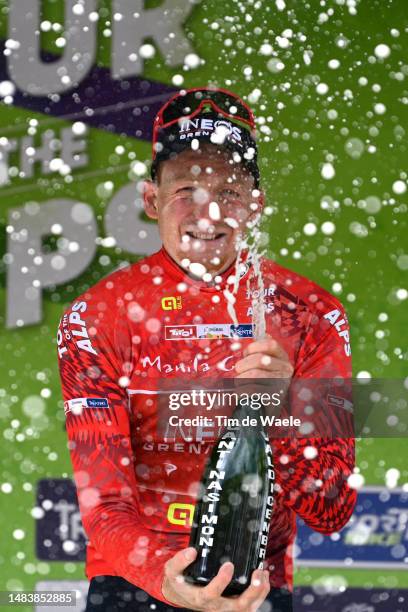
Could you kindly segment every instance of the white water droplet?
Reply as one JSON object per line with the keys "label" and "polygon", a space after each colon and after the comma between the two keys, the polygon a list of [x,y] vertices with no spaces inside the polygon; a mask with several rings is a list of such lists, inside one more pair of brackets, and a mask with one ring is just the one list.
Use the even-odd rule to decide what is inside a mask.
{"label": "white water droplet", "polygon": [[347,481],[350,488],[358,490],[362,488],[364,486],[365,480],[362,474],[357,473],[353,473],[348,477]]}
{"label": "white water droplet", "polygon": [[318,454],[318,452],[316,448],[312,446],[306,446],[303,452],[305,458],[310,460],[315,458]]}
{"label": "white water droplet", "polygon": [[13,532],[13,536],[16,540],[20,540],[24,539],[25,535],[25,531],[21,529],[15,529]]}
{"label": "white water droplet", "polygon": [[259,51],[261,55],[269,56],[270,55],[273,53],[273,47],[269,43],[265,43],[263,44],[262,44]]}
{"label": "white water droplet", "polygon": [[382,59],[389,57],[391,50],[389,46],[385,44],[380,44],[375,47],[374,52],[377,58]]}
{"label": "white water droplet", "polygon": [[407,189],[407,186],[405,182],[401,180],[398,180],[394,182],[392,186],[392,189],[394,193],[399,195],[405,193]]}
{"label": "white water droplet", "polygon": [[186,55],[184,59],[184,65],[191,69],[197,68],[201,64],[201,60],[199,56],[197,54],[191,53],[187,55]]}
{"label": "white water droplet", "polygon": [[40,417],[44,413],[46,406],[44,400],[39,396],[34,395],[30,395],[25,398],[22,403],[22,407],[23,413],[27,416],[31,418],[35,418]]}
{"label": "white water droplet", "polygon": [[15,90],[15,86],[11,81],[5,80],[1,82],[0,83],[0,97],[12,96],[14,94]]}
{"label": "white water droplet", "polygon": [[329,88],[327,84],[325,83],[319,83],[316,87],[316,92],[320,95],[324,95],[328,93]]}
{"label": "white water droplet", "polygon": [[303,227],[303,231],[305,235],[310,236],[314,235],[317,231],[317,227],[315,223],[309,222]]}
{"label": "white water droplet", "polygon": [[239,226],[237,220],[229,217],[225,217],[227,218],[224,218],[224,222],[228,225],[234,229],[237,229]]}
{"label": "white water droplet", "polygon": [[400,472],[398,469],[394,468],[389,468],[385,474],[385,483],[388,488],[394,488],[397,486],[399,478],[400,478]]}
{"label": "white water droplet", "polygon": [[278,73],[282,71],[285,67],[285,65],[280,59],[276,58],[271,58],[267,63],[267,68],[273,73]]}
{"label": "white water droplet", "polygon": [[378,213],[381,209],[382,206],[381,201],[377,196],[368,196],[365,201],[365,208],[366,212],[370,214],[374,214]]}
{"label": "white water droplet", "polygon": [[93,218],[93,213],[91,208],[88,204],[77,202],[73,207],[71,211],[71,217],[73,221],[79,224],[83,224],[90,223]]}
{"label": "white water droplet", "polygon": [[397,267],[401,270],[408,270],[408,255],[406,254],[402,254],[398,256],[397,261]]}
{"label": "white water droplet", "polygon": [[335,233],[336,228],[334,223],[330,221],[327,221],[322,224],[321,229],[322,233],[326,235],[331,235]]}
{"label": "white water droplet", "polygon": [[176,86],[180,86],[182,85],[184,81],[184,77],[180,74],[177,74],[172,77],[172,83]]}
{"label": "white water droplet", "polygon": [[216,221],[220,220],[221,216],[220,209],[218,203],[214,201],[211,201],[209,205],[209,216],[211,220]]}
{"label": "white water droplet", "polygon": [[365,384],[366,384],[371,380],[371,376],[370,372],[366,371],[359,371],[357,374],[356,378],[358,379],[360,383]]}
{"label": "white water droplet", "polygon": [[146,164],[141,161],[137,160],[136,160],[131,163],[131,170],[135,175],[139,177],[144,176],[147,172],[147,168]]}
{"label": "white water droplet", "polygon": [[85,123],[78,121],[76,122],[74,122],[72,126],[72,130],[75,135],[83,135],[86,133],[87,129],[87,127]]}
{"label": "white water droplet", "polygon": [[385,114],[386,110],[386,106],[382,103],[376,103],[374,106],[374,112],[379,115]]}
{"label": "white water droplet", "polygon": [[329,162],[325,163],[324,163],[321,170],[321,177],[327,180],[331,180],[335,175],[335,170],[333,165]]}
{"label": "white water droplet", "polygon": [[205,189],[201,187],[199,187],[193,191],[193,199],[194,203],[199,204],[204,204],[208,202],[210,197],[210,196],[209,192]]}
{"label": "white water droplet", "polygon": [[140,47],[139,52],[140,56],[144,59],[149,59],[153,57],[154,57],[156,50],[155,52],[155,48],[153,45],[146,43],[148,44],[144,44]]}
{"label": "white water droplet", "polygon": [[202,264],[198,262],[193,262],[189,264],[189,269],[191,273],[200,278],[202,278],[206,272],[206,267]]}
{"label": "white water droplet", "polygon": [[362,140],[358,138],[351,138],[346,141],[344,148],[347,154],[354,159],[359,159],[362,155],[364,151],[364,144]]}
{"label": "white water droplet", "polygon": [[330,61],[329,59],[328,65],[330,69],[336,69],[340,67],[340,61],[336,59],[331,59]]}

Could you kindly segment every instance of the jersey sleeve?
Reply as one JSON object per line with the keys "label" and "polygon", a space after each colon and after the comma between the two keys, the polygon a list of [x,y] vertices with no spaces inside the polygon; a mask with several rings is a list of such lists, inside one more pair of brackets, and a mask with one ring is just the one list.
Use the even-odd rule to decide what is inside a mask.
{"label": "jersey sleeve", "polygon": [[[330,301],[325,299],[318,302],[298,355],[294,373],[295,387],[297,381],[306,381],[306,388],[318,391],[319,399],[314,406],[315,417],[310,420],[318,430],[316,437],[301,437],[294,439],[274,440],[277,489],[285,503],[311,527],[317,531],[327,534],[340,530],[350,519],[356,500],[356,491],[349,486],[348,479],[354,468],[355,459],[354,438],[352,434],[352,409],[351,380],[352,372],[349,328],[346,315],[340,303],[330,296]],[[291,415],[296,412],[299,395],[289,397]],[[322,435],[326,431],[331,433]]]}
{"label": "jersey sleeve", "polygon": [[58,331],[58,345],[59,365],[66,418],[66,427],[81,517],[85,531],[92,545],[118,575],[149,592],[152,596],[165,601],[161,591],[164,563],[173,553],[159,540],[161,536],[142,527],[139,519],[141,506],[138,499],[135,478],[135,460],[131,443],[131,429],[126,388],[132,356],[132,342],[120,304],[105,294],[91,294],[74,302],[62,317]]}

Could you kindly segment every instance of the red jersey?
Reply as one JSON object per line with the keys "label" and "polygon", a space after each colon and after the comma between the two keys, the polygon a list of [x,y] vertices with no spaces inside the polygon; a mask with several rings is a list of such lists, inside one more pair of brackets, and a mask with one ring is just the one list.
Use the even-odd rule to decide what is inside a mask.
{"label": "red jersey", "polygon": [[[257,288],[251,264],[244,264],[235,304],[238,325],[233,330],[241,339],[242,349],[232,351],[232,323],[224,290],[235,271],[234,265],[222,275],[218,287],[192,279],[162,250],[104,278],[78,298],[63,315],[58,332],[58,349],[68,438],[83,525],[88,538],[86,572],[88,579],[100,575],[118,575],[164,602],[161,590],[165,562],[188,544],[196,484],[201,478],[205,462],[218,433],[199,426],[180,441],[158,426],[156,381],[167,378],[234,377],[234,365],[251,340],[252,297]],[[352,438],[319,439],[316,443],[316,457],[305,456],[304,450],[311,440],[274,440],[273,445],[277,490],[268,542],[265,567],[269,567],[271,586],[292,588],[292,546],[294,541],[296,514],[315,530],[329,534],[342,528],[352,515],[356,494],[346,481],[354,466],[354,446]],[[301,378],[351,378],[350,344],[347,319],[338,300],[311,281],[264,258],[261,265],[266,313],[266,332],[282,345],[295,368],[294,376]]]}

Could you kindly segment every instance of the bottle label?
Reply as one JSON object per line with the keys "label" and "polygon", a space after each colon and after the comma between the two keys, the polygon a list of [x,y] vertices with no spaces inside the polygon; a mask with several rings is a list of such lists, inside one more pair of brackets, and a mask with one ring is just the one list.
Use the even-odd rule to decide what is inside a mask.
{"label": "bottle label", "polygon": [[201,528],[199,541],[198,543],[201,549],[201,557],[206,558],[213,544],[214,540],[213,536],[215,531],[215,527],[218,521],[218,516],[216,513],[218,506],[217,502],[220,500],[220,493],[222,490],[222,483],[225,476],[225,472],[222,468],[225,463],[226,456],[231,452],[235,445],[236,441],[236,436],[234,432],[227,432],[220,441],[216,450],[218,454],[218,459],[214,469],[211,470],[208,477],[208,482],[203,500],[207,505],[205,513],[201,517]]}
{"label": "bottle label", "polygon": [[275,474],[272,455],[272,450],[267,436],[264,432],[263,435],[266,443],[265,450],[267,461],[268,471],[267,469],[269,489],[266,499],[263,524],[260,539],[259,559],[261,570],[263,566],[262,560],[265,559],[268,540],[268,537],[274,501],[274,488]]}

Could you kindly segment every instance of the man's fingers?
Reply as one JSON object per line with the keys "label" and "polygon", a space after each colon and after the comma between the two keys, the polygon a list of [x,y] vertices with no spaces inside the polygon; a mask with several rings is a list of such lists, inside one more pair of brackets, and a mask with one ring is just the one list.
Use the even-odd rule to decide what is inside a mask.
{"label": "man's fingers", "polygon": [[184,569],[186,569],[194,560],[196,558],[197,552],[194,548],[190,547],[180,551],[174,555],[171,559],[169,559],[165,565],[165,574],[167,578],[171,579],[175,579],[183,573]]}
{"label": "man's fingers", "polygon": [[234,570],[233,564],[229,562],[223,564],[216,575],[206,587],[198,587],[187,584],[183,579],[183,571],[197,556],[196,550],[190,547],[177,553],[165,564],[165,579],[163,585],[169,585],[162,589],[164,596],[184,607],[187,601],[193,610],[217,609],[221,612],[231,612],[235,611],[254,612],[259,608],[269,592],[269,585],[268,572],[260,570],[255,570],[252,575],[250,586],[238,597],[230,598],[222,597],[223,592],[230,582],[233,576]]}
{"label": "man's fingers", "polygon": [[211,581],[209,584],[201,589],[201,593],[203,598],[203,602],[210,601],[219,597],[221,597],[222,593],[233,577],[234,567],[232,563],[226,561],[220,568],[217,574]]}
{"label": "man's fingers", "polygon": [[267,377],[268,373],[274,372],[281,375],[282,378],[289,377],[293,374],[293,368],[289,361],[280,359],[267,354],[258,353],[248,355],[236,363],[235,368],[236,373],[240,375],[255,369],[265,370],[265,377]]}
{"label": "man's fingers", "polygon": [[249,355],[255,353],[264,353],[276,357],[280,359],[288,360],[288,356],[286,352],[276,340],[270,337],[268,337],[261,340],[258,340],[249,344],[244,351],[244,355]]}
{"label": "man's fingers", "polygon": [[239,596],[238,601],[240,610],[251,610],[255,611],[262,603],[265,599],[270,589],[269,579],[269,575],[267,571],[257,570],[253,572],[250,586]]}

